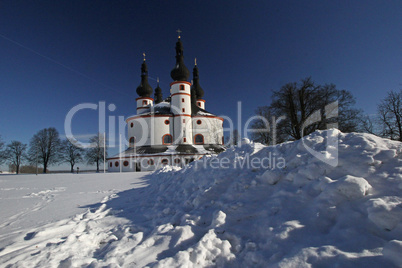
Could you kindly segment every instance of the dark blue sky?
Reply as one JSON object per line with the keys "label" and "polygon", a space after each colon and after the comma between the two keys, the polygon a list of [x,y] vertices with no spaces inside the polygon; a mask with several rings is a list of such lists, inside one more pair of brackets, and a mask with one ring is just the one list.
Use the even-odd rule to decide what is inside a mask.
{"label": "dark blue sky", "polygon": [[[253,114],[256,107],[269,104],[272,90],[278,89],[284,84],[310,76],[318,83],[335,83],[339,89],[349,89],[357,99],[357,107],[370,114],[376,112],[376,106],[389,90],[399,90],[402,86],[402,1],[155,1],[10,1],[0,1],[0,69],[1,115],[0,134],[6,142],[15,139],[26,143],[39,129],[54,126],[64,135],[64,117],[71,108],[79,103],[104,101],[116,104],[117,110],[107,116],[128,116],[135,113],[136,88],[140,82],[140,67],[142,60],[142,52],[146,51],[151,85],[156,88],[156,77],[160,77],[161,85],[165,98],[169,93],[170,72],[175,63],[176,29],[181,28],[186,66],[192,71],[195,56],[199,65],[201,87],[205,90],[206,108],[212,113],[229,116],[236,120],[237,101],[242,101],[243,121]],[[77,134],[95,134],[97,130],[97,113],[89,110],[76,115],[73,122],[73,132]]]}

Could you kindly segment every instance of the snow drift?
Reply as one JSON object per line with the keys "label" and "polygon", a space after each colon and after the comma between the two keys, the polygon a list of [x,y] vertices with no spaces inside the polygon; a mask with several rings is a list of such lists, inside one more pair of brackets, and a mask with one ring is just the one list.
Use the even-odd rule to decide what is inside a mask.
{"label": "snow drift", "polygon": [[[205,157],[183,169],[168,166],[145,177],[149,186],[144,188],[127,190],[113,195],[99,203],[91,205],[85,214],[37,228],[27,244],[22,238],[11,246],[15,248],[19,245],[19,250],[7,251],[7,247],[0,252],[0,262],[14,266],[105,267],[135,266],[170,267],[191,267],[214,266],[241,267],[251,266],[264,267],[315,267],[320,266],[355,267],[402,266],[402,144],[370,135],[354,133],[346,134],[333,130],[318,131],[299,141],[267,147],[254,143],[244,142],[240,148],[232,148],[217,156]],[[304,144],[318,152],[325,152],[328,137],[338,137],[338,165],[334,167],[326,164],[310,154]],[[261,164],[261,159],[269,159],[270,168]]]}

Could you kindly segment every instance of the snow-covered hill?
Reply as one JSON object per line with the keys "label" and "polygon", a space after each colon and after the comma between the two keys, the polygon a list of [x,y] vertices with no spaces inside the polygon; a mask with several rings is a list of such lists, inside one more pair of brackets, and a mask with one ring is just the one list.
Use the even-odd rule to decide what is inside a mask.
{"label": "snow-covered hill", "polygon": [[[243,144],[240,148],[230,149],[216,157],[205,157],[184,169],[167,167],[144,177],[140,188],[135,183],[124,191],[111,194],[98,203],[88,205],[88,210],[69,218],[47,224],[17,235],[12,241],[0,238],[0,263],[21,267],[31,266],[74,267],[88,266],[93,267],[140,267],[146,265],[156,267],[191,267],[214,266],[241,267],[402,267],[402,143],[390,141],[366,134],[343,134],[336,130],[314,132],[303,140],[267,147],[252,143]],[[317,152],[323,152],[327,145],[327,137],[338,139],[338,167],[330,166],[311,155],[306,149],[305,143]],[[117,174],[108,174],[99,180],[113,180]],[[90,191],[90,187],[86,186],[81,191]],[[335,156],[327,153],[328,160]]]}

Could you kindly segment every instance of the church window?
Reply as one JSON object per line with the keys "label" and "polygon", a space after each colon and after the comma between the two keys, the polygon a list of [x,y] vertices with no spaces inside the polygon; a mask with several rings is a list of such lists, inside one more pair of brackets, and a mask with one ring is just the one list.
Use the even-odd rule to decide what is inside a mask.
{"label": "church window", "polygon": [[130,128],[133,128],[134,124],[132,122],[130,126],[132,127]]}
{"label": "church window", "polygon": [[182,98],[182,102],[185,102],[184,98]]}
{"label": "church window", "polygon": [[145,100],[143,100],[143,106],[147,105],[149,103]]}
{"label": "church window", "polygon": [[202,122],[201,120],[197,120],[197,122],[195,122],[199,125],[203,123]]}
{"label": "church window", "polygon": [[186,142],[186,138],[184,136],[183,141],[184,142]]}
{"label": "church window", "polygon": [[135,137],[131,137],[129,140],[129,145],[130,147],[134,147],[135,139]]}
{"label": "church window", "polygon": [[169,134],[165,134],[162,138],[162,142],[164,145],[168,145],[172,144],[172,136]]}
{"label": "church window", "polygon": [[180,162],[180,158],[176,158],[174,161],[175,164],[180,164],[181,160]]}
{"label": "church window", "polygon": [[198,134],[194,136],[194,143],[197,144],[204,144],[204,138],[202,134]]}
{"label": "church window", "polygon": [[182,108],[182,112],[184,113],[185,112],[185,108]]}
{"label": "church window", "polygon": [[200,108],[201,106],[201,102],[197,102],[197,104]]}
{"label": "church window", "polygon": [[111,163],[110,161],[110,167],[114,166],[113,165],[112,161]]}
{"label": "church window", "polygon": [[165,120],[164,122],[167,126],[168,124],[169,126],[170,122],[169,120]]}
{"label": "church window", "polygon": [[126,167],[130,164],[129,163],[128,161],[124,161],[123,165]]}
{"label": "church window", "polygon": [[186,122],[184,118],[183,121],[184,124]]}
{"label": "church window", "polygon": [[167,165],[169,163],[168,159],[162,159],[161,162],[163,165]]}
{"label": "church window", "polygon": [[154,165],[154,160],[153,159],[149,159],[148,161],[148,165]]}
{"label": "church window", "polygon": [[116,168],[117,167],[119,166],[119,162],[117,160],[115,163]]}
{"label": "church window", "polygon": [[184,85],[180,85],[180,90],[184,90]]}

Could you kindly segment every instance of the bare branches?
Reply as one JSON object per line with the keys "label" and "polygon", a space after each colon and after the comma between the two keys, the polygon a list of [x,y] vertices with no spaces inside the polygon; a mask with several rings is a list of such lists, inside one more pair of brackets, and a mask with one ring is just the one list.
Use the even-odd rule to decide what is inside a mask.
{"label": "bare branches", "polygon": [[[271,105],[257,108],[256,114],[264,117],[270,121],[272,117],[279,118],[284,116],[287,118],[281,121],[276,127],[278,142],[289,140],[296,140],[313,132],[318,129],[325,129],[330,123],[337,123],[340,130],[346,132],[356,131],[359,124],[359,118],[361,111],[354,108],[355,100],[351,93],[345,90],[338,90],[334,84],[316,85],[310,76],[297,83],[295,82],[286,84],[272,94],[272,100]],[[272,134],[261,131],[255,133],[254,138],[264,143],[271,144]],[[325,114],[325,107],[334,102],[338,102],[338,114],[336,118]],[[309,120],[318,110],[321,120]],[[260,128],[262,121],[257,121],[252,125],[255,129]],[[312,123],[305,124],[310,121]]]}
{"label": "bare branches", "polygon": [[43,171],[46,174],[48,165],[54,164],[60,162],[60,145],[61,141],[60,140],[58,131],[54,128],[46,128],[41,130],[36,134],[32,138],[30,142],[30,148],[28,153],[30,161],[33,163],[37,161],[42,164],[44,168]]}
{"label": "bare branches", "polygon": [[[91,138],[90,137],[91,147],[92,148],[87,149],[86,153],[86,157],[87,163],[91,165],[96,164],[97,168],[97,172],[99,172],[99,167],[100,163],[102,163],[104,159],[104,140],[106,137],[99,133]],[[106,151],[106,155],[107,157],[107,153]]]}
{"label": "bare branches", "polygon": [[389,138],[393,140],[397,140],[402,141],[402,89],[398,92],[392,91],[388,93],[388,96],[383,100],[381,102],[378,106],[378,118],[381,129],[381,136]]}
{"label": "bare branches", "polygon": [[23,161],[24,160],[25,160],[27,156],[26,154],[27,144],[22,144],[21,142],[17,141],[12,141],[11,143],[7,145],[7,148],[5,152],[5,157],[7,162],[11,165],[15,166],[16,170],[16,173],[19,174],[20,172],[20,167]]}
{"label": "bare branches", "polygon": [[85,154],[85,150],[80,147],[76,146],[76,142],[72,142],[69,140],[63,140],[61,144],[62,149],[61,156],[62,161],[70,163],[71,169],[71,173],[73,173],[75,164],[76,164],[83,161],[83,157]]}

